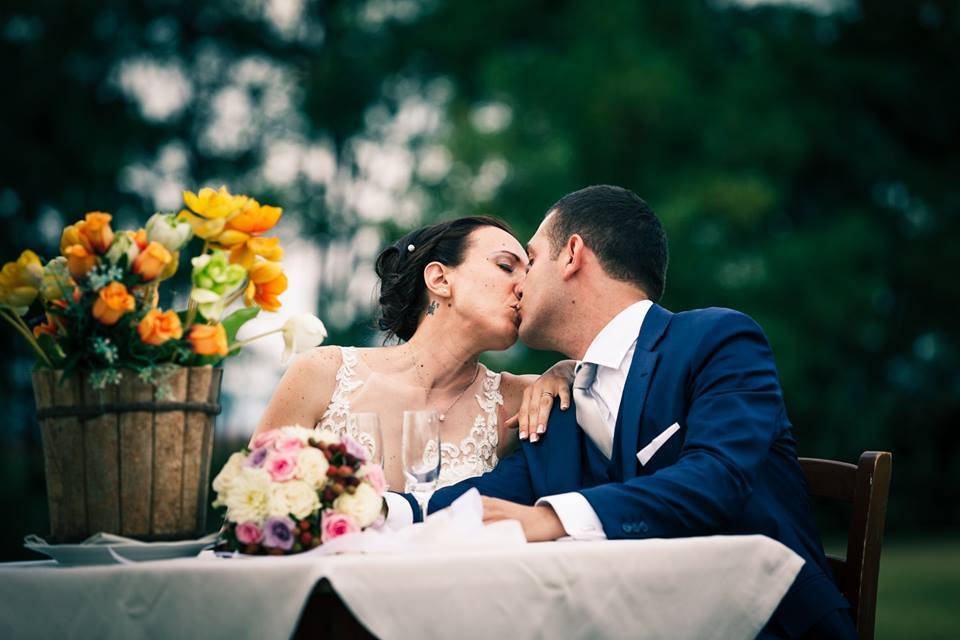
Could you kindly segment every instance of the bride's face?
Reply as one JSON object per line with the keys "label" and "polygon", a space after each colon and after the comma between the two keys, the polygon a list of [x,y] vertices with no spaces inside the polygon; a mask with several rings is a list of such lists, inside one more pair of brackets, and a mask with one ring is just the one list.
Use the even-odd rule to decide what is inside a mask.
{"label": "bride's face", "polygon": [[445,302],[453,315],[465,321],[466,327],[472,337],[482,339],[484,350],[503,350],[513,345],[517,339],[519,319],[517,311],[519,300],[518,291],[525,276],[527,261],[526,253],[516,238],[499,228],[487,226],[474,230],[469,237],[469,244],[461,264],[449,269],[447,278],[450,285],[449,297]]}

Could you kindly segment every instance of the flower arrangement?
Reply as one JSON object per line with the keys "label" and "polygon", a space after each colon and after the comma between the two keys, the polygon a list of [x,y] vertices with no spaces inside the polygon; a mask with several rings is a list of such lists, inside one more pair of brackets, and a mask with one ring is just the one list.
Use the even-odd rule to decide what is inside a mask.
{"label": "flower arrangement", "polygon": [[369,462],[364,447],[348,436],[341,438],[329,432],[290,426],[271,430],[258,435],[247,448],[233,454],[212,483],[217,496],[213,506],[225,508],[225,523],[220,536],[220,549],[256,555],[284,555],[306,551],[343,535],[360,531],[379,522],[386,484],[381,466]]}
{"label": "flower arrangement", "polygon": [[[36,353],[39,366],[68,371],[89,371],[95,388],[119,381],[123,369],[135,370],[144,382],[161,382],[165,374],[179,366],[215,365],[261,335],[240,342],[236,338],[238,329],[262,310],[275,311],[281,307],[279,296],[288,288],[280,262],[284,254],[277,237],[264,237],[280,219],[283,211],[243,195],[232,195],[225,187],[183,193],[185,207],[178,213],[156,213],[142,229],[114,231],[110,213],[92,212],[62,231],[59,255],[44,263],[35,252],[26,249],[16,261],[5,264],[0,275],[0,316],[25,338]],[[202,240],[202,249],[190,261],[191,287],[185,311],[159,309],[159,284],[175,275],[181,263],[181,254],[194,237]],[[267,333],[282,332],[287,346],[285,357],[320,343],[327,334],[320,320],[307,314],[291,318],[282,328]],[[224,315],[234,301],[243,301],[239,309]]]}

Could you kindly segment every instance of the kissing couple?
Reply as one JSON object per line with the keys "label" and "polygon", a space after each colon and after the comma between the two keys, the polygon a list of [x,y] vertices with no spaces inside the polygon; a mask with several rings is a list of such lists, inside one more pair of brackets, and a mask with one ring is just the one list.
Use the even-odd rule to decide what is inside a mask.
{"label": "kissing couple", "polygon": [[[667,236],[647,202],[628,189],[600,184],[568,194],[551,206],[525,249],[503,221],[486,217],[465,217],[415,230],[384,249],[375,263],[380,282],[378,325],[400,344],[375,348],[321,347],[301,355],[282,377],[256,432],[290,424],[312,425],[344,434],[349,412],[376,411],[382,426],[385,475],[393,489],[404,487],[400,451],[400,409],[432,408],[442,417],[440,487],[429,500],[428,511],[441,510],[474,486],[483,497],[484,520],[518,519],[529,541],[630,539],[759,534],[778,540],[806,561],[760,638],[856,638],[849,607],[834,583],[810,510],[807,491],[769,342],[758,325],[744,313],[715,307],[674,313],[657,304],[664,291],[668,259]],[[478,361],[481,353],[508,349],[518,338],[530,347],[567,355],[542,376],[492,372]],[[420,505],[410,494],[387,493],[388,526],[395,527],[423,519]]]}

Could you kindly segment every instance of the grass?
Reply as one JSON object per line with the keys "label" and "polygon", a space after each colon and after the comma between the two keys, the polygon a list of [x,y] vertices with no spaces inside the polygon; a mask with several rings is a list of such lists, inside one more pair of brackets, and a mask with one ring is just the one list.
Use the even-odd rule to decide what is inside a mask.
{"label": "grass", "polygon": [[898,539],[894,537],[885,543],[881,559],[876,634],[877,640],[960,638],[960,538],[916,538]]}

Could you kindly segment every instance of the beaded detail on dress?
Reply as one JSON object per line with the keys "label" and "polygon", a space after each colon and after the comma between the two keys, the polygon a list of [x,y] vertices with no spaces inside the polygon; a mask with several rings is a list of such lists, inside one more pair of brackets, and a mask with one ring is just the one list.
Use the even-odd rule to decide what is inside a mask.
{"label": "beaded detail on dress", "polygon": [[[466,436],[445,441],[441,432],[441,471],[437,487],[449,486],[466,478],[477,476],[492,470],[498,462],[497,447],[499,443],[498,426],[498,405],[504,404],[500,390],[501,374],[486,370],[481,392],[474,395],[480,410]],[[337,384],[329,404],[316,428],[333,432],[340,436],[347,434],[347,417],[350,412],[350,398],[365,382],[357,379],[355,370],[358,362],[358,356],[356,347],[341,347],[342,363],[336,375]],[[436,452],[425,451],[425,458]]]}

